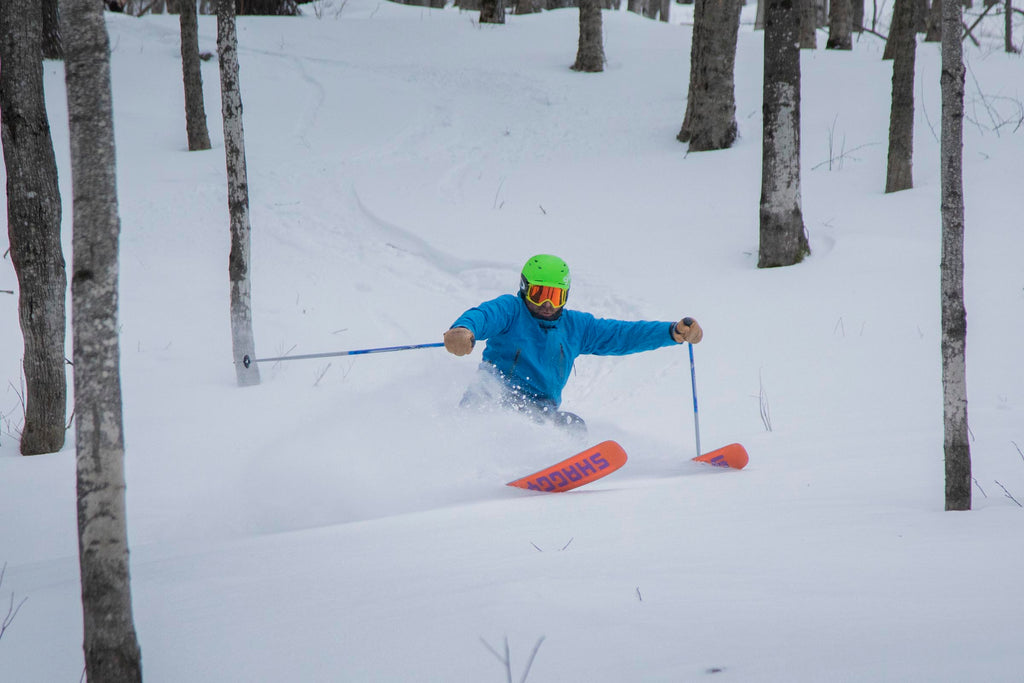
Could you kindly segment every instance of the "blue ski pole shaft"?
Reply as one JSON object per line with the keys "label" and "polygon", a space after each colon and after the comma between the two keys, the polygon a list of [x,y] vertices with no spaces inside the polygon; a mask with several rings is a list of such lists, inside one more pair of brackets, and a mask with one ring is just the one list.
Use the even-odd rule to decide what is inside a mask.
{"label": "blue ski pole shaft", "polygon": [[[689,353],[693,401],[694,423],[697,456],[701,455],[699,424],[699,417],[697,393],[695,367],[694,359],[693,344],[689,342]],[[686,318],[683,323],[690,319]]]}
{"label": "blue ski pole shaft", "polygon": [[278,361],[286,361],[333,357],[361,355],[401,351],[417,349],[443,347],[443,342],[363,349],[335,352],[261,358],[251,358],[246,354],[241,361],[247,369],[252,363]]}

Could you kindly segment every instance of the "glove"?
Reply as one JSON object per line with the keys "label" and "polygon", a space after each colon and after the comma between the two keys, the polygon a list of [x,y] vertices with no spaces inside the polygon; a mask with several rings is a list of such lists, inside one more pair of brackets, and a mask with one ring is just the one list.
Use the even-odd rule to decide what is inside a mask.
{"label": "glove", "polygon": [[444,333],[443,337],[446,350],[450,353],[457,356],[465,356],[472,352],[475,342],[473,333],[468,329],[464,327],[456,327],[450,329]]}
{"label": "glove", "polygon": [[702,329],[697,321],[689,317],[685,317],[673,326],[672,333],[673,339],[678,343],[688,342],[692,344],[699,343],[703,337],[703,333]]}

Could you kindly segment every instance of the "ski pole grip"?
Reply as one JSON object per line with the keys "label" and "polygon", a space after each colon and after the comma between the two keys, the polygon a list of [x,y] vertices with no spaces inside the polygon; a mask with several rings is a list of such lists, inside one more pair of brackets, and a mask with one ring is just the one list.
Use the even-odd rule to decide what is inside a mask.
{"label": "ski pole grip", "polygon": [[693,318],[688,316],[683,318],[682,323],[685,325],[689,327],[690,326],[695,322]]}

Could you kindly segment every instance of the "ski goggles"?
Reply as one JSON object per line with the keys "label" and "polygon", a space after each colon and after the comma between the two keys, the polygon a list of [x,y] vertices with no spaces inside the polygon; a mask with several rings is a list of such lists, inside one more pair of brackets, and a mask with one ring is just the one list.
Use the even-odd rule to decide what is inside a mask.
{"label": "ski goggles", "polygon": [[560,287],[540,285],[528,285],[526,289],[526,297],[529,302],[539,306],[546,302],[550,302],[554,308],[560,308],[564,306],[567,300],[568,290]]}

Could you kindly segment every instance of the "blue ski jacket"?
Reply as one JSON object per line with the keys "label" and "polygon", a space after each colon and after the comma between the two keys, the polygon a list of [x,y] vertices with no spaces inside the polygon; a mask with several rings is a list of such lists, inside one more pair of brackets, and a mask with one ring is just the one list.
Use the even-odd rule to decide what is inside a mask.
{"label": "blue ski jacket", "polygon": [[556,320],[543,320],[532,316],[521,296],[506,294],[465,311],[451,326],[468,328],[477,340],[486,340],[482,369],[491,364],[512,388],[538,400],[552,402],[557,408],[561,403],[561,395],[575,360],[580,354],[601,355],[623,355],[676,345],[671,333],[673,322],[629,321],[597,318],[589,313],[565,309]]}

